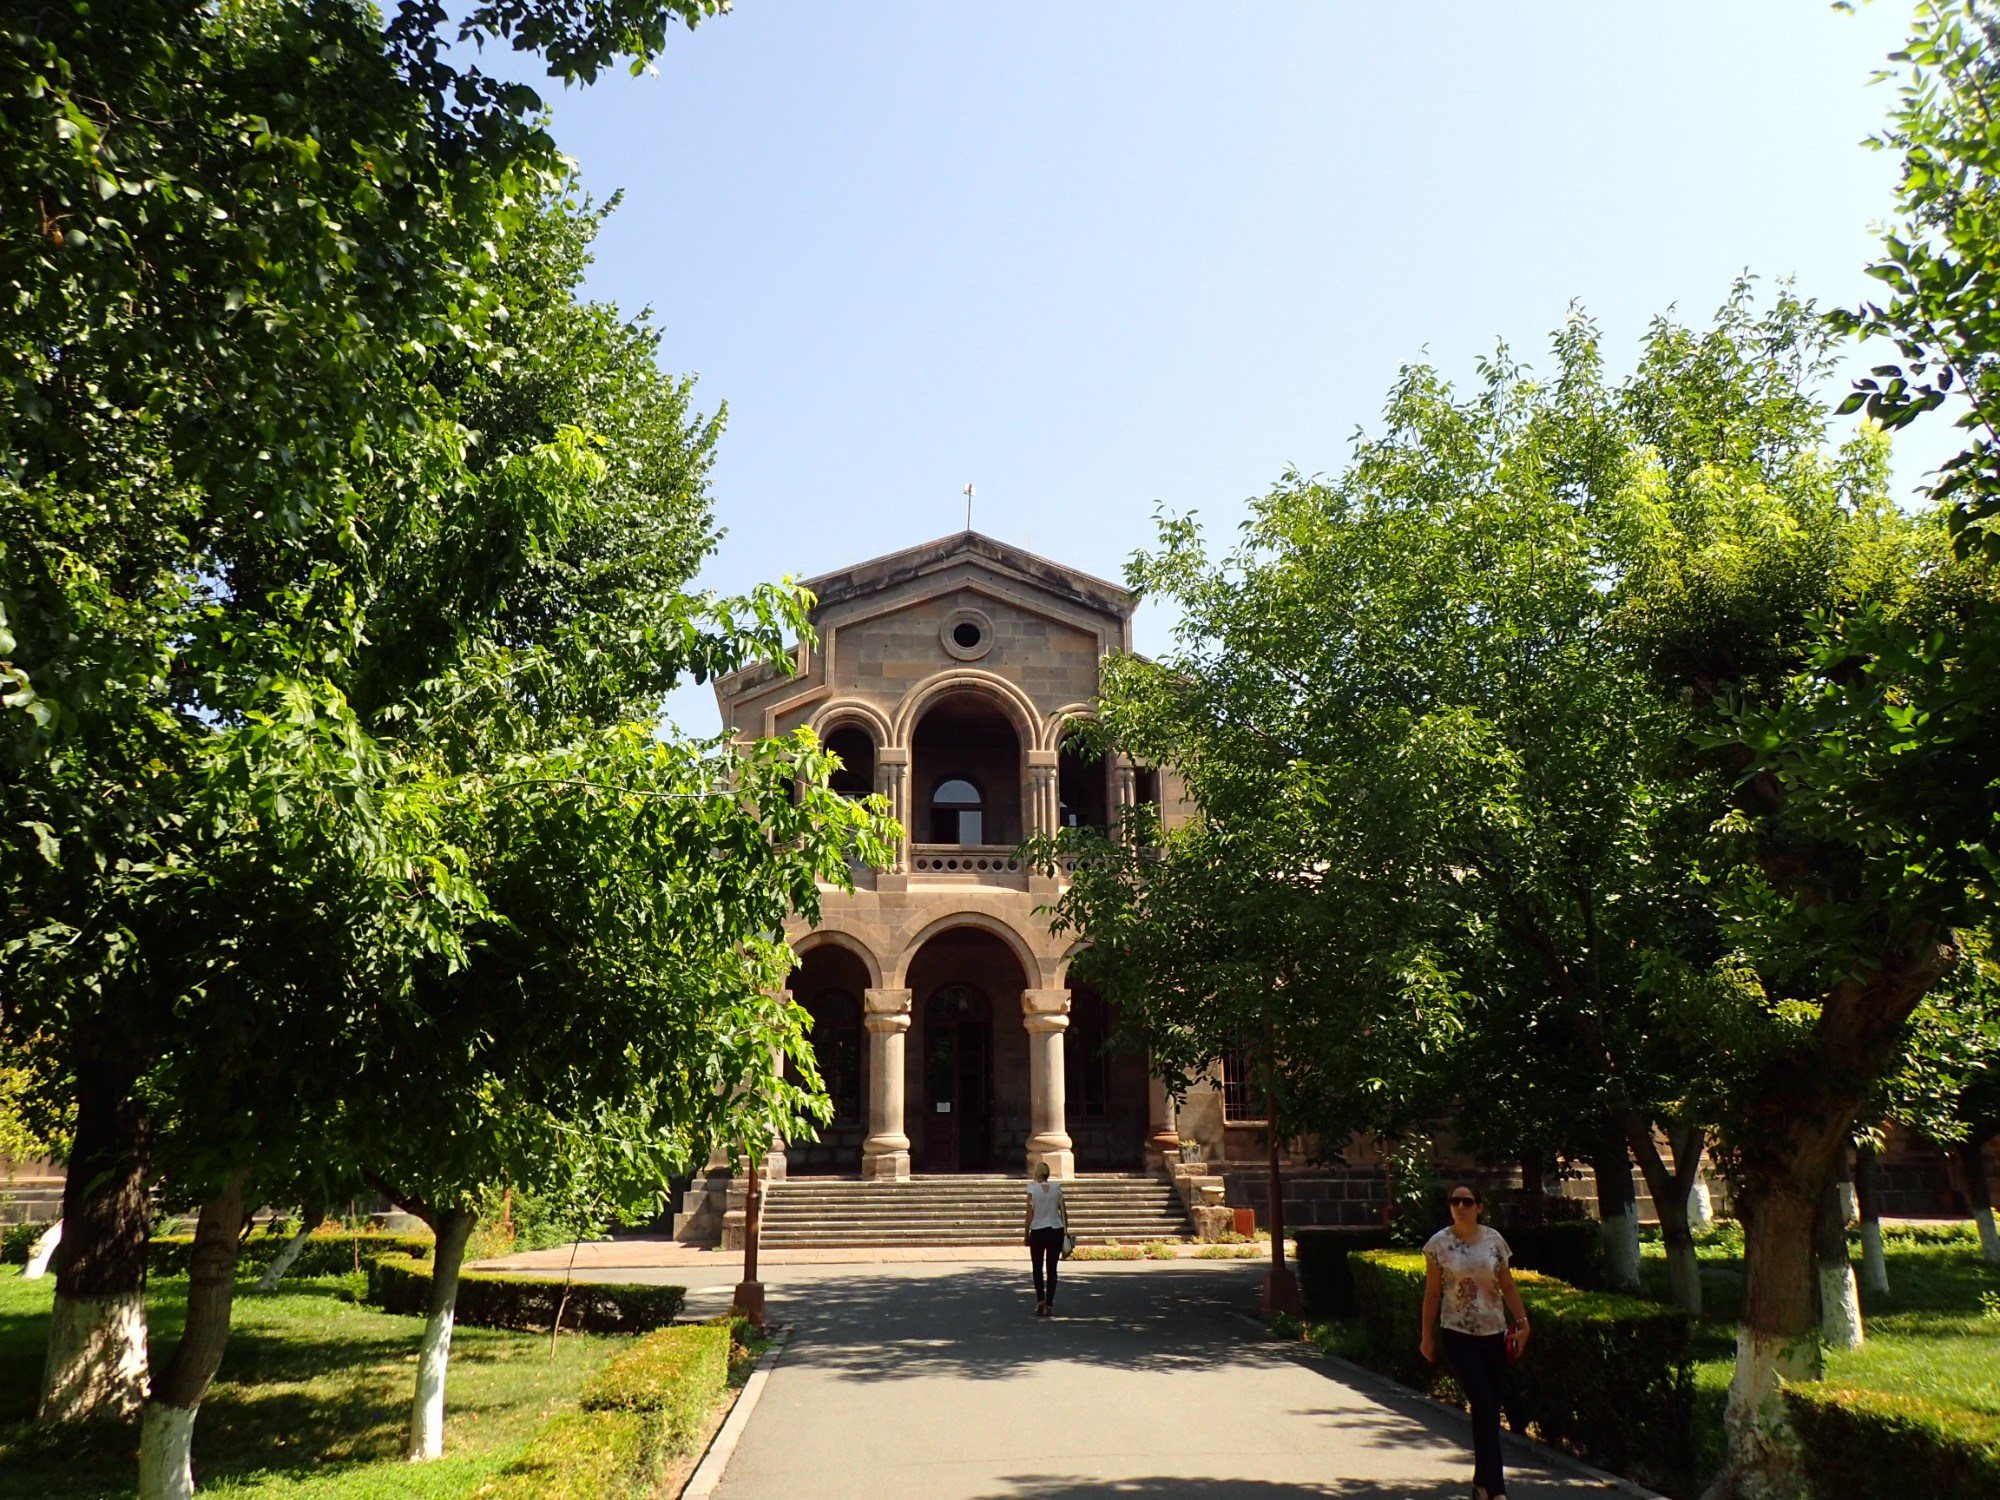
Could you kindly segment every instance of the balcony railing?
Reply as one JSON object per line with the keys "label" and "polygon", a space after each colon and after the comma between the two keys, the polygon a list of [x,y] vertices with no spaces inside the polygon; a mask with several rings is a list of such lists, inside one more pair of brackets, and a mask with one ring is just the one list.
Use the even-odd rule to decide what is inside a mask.
{"label": "balcony railing", "polygon": [[911,849],[911,874],[984,875],[990,877],[1019,876],[1024,867],[1012,846],[914,844]]}

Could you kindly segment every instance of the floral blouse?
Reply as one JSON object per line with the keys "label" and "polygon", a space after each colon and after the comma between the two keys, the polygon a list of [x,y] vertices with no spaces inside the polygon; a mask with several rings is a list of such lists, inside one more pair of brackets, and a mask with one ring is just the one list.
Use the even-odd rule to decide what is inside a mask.
{"label": "floral blouse", "polygon": [[1425,1258],[1440,1270],[1442,1290],[1439,1319],[1442,1327],[1478,1337],[1504,1333],[1509,1323],[1500,1290],[1500,1272],[1511,1263],[1511,1251],[1503,1237],[1490,1226],[1481,1226],[1478,1235],[1470,1241],[1463,1240],[1449,1227],[1438,1232],[1424,1245]]}

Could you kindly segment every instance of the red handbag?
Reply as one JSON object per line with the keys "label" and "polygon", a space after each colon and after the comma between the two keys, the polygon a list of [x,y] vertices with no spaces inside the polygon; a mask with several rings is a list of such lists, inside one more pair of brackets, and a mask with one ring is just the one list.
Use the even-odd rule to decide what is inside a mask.
{"label": "red handbag", "polygon": [[1517,1363],[1523,1355],[1526,1339],[1526,1335],[1524,1325],[1509,1325],[1504,1337],[1505,1358],[1508,1364]]}

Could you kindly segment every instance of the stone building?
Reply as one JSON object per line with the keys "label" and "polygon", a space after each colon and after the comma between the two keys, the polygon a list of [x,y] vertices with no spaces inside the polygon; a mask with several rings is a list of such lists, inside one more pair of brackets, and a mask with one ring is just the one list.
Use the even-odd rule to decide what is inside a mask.
{"label": "stone building", "polygon": [[1091,712],[1105,653],[1129,649],[1134,595],[1120,587],[969,531],[809,580],[818,645],[797,647],[793,676],[764,665],[720,679],[715,687],[726,725],[741,738],[776,735],[809,725],[845,763],[835,789],[884,795],[906,834],[887,869],[857,869],[855,892],[826,891],[820,923],[790,933],[801,962],[790,983],[814,1022],[811,1035],[836,1114],[817,1142],[785,1145],[770,1158],[771,1176],[827,1174],[898,1180],[916,1174],[1021,1172],[1045,1161],[1057,1176],[1154,1168],[1179,1145],[1165,1090],[1150,1081],[1144,1059],[1106,1047],[1112,1021],[1100,996],[1068,975],[1077,940],[1052,934],[1043,908],[1059,896],[1059,880],[1027,870],[1014,853],[1021,840],[1068,826],[1110,826],[1134,800],[1159,801],[1159,777],[1119,757],[1085,758],[1069,735]]}

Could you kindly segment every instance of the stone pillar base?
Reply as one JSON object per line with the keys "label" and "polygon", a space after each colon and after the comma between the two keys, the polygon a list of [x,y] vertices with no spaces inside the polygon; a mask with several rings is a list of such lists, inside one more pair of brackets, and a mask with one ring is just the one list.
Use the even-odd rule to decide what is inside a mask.
{"label": "stone pillar base", "polygon": [[861,1174],[864,1179],[880,1181],[905,1181],[911,1177],[911,1162],[910,1153],[906,1145],[900,1148],[891,1147],[880,1149],[864,1146]]}
{"label": "stone pillar base", "polygon": [[1234,1220],[1233,1210],[1223,1205],[1198,1204],[1191,1208],[1190,1212],[1195,1228],[1195,1238],[1202,1243],[1218,1243],[1223,1241],[1233,1232]]}
{"label": "stone pillar base", "polygon": [[723,1215],[719,1249],[726,1251],[743,1252],[747,1246],[747,1212],[741,1208],[734,1208]]}
{"label": "stone pillar base", "polygon": [[1028,1174],[1032,1177],[1039,1165],[1048,1165],[1052,1179],[1068,1180],[1076,1177],[1074,1151],[1067,1145],[1045,1149],[1037,1149],[1031,1144],[1026,1154]]}

